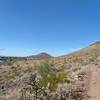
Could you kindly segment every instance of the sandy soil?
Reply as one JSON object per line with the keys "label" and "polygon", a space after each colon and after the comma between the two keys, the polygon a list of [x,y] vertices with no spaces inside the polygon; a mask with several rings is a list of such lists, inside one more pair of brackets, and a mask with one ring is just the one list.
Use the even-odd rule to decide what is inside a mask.
{"label": "sandy soil", "polygon": [[91,75],[89,87],[88,96],[89,97],[88,100],[100,100],[100,68],[99,68],[94,65],[90,65],[92,66],[88,66],[90,67]]}

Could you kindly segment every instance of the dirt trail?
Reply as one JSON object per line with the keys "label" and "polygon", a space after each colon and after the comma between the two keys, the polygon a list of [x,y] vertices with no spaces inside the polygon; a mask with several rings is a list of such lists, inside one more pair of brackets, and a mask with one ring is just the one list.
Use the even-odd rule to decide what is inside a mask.
{"label": "dirt trail", "polygon": [[100,68],[99,68],[94,65],[90,65],[92,66],[88,66],[90,67],[91,75],[89,89],[88,96],[89,96],[88,100],[100,100]]}

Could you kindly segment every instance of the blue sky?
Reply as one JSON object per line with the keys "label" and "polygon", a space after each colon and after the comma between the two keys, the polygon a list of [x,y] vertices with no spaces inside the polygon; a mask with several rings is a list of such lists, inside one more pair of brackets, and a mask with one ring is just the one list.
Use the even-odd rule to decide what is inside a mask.
{"label": "blue sky", "polygon": [[42,52],[47,52],[53,55],[63,55],[86,46],[96,41],[100,40],[100,1],[98,0],[0,0],[0,55],[23,56],[36,54]]}

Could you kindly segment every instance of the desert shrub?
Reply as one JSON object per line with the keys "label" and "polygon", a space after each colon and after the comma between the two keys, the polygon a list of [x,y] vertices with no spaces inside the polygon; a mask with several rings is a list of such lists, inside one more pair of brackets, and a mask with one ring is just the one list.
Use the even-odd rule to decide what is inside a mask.
{"label": "desert shrub", "polygon": [[[36,74],[31,75],[33,74],[31,74],[29,82],[28,80],[28,84],[25,88],[25,94],[22,95],[26,98],[26,99],[20,99],[23,100],[68,100],[66,99],[71,100],[83,100],[84,90],[80,88],[81,89],[77,88],[72,88],[74,87],[70,84],[68,84],[66,85],[70,87],[63,88],[64,82],[65,84],[70,82],[70,80],[68,80],[68,74],[66,74],[63,68],[59,71],[54,68],[54,64],[51,68],[51,64],[50,64],[46,62],[44,63],[42,63],[41,66],[38,67],[38,73]],[[61,90],[59,86],[59,84],[58,86],[59,82],[61,86],[62,84]],[[81,72],[82,76],[83,75],[85,74]],[[57,91],[57,88],[59,90],[60,89],[60,93],[59,91]],[[32,98],[31,99],[27,99],[28,98]]]}
{"label": "desert shrub", "polygon": [[12,69],[11,69],[6,77],[8,80],[13,79],[14,79],[19,76],[20,76],[21,72],[20,68],[12,67]]}
{"label": "desert shrub", "polygon": [[13,61],[13,58],[12,60],[9,56],[9,58],[7,58],[2,62],[7,65],[12,65]]}
{"label": "desert shrub", "polygon": [[29,74],[33,73],[34,70],[33,67],[28,67],[22,71],[25,73],[29,73]]}
{"label": "desert shrub", "polygon": [[89,62],[96,64],[97,60],[97,56],[98,58],[97,54],[93,54],[89,60],[91,61]]}
{"label": "desert shrub", "polygon": [[38,70],[39,74],[41,77],[41,78],[38,83],[40,87],[47,89],[49,89],[51,91],[55,91],[57,87],[58,83],[62,83],[66,82],[67,78],[66,76],[67,76],[63,70],[60,71],[62,72],[57,72],[55,68],[52,69],[51,66],[50,67],[48,63],[44,63],[43,65],[42,63],[42,67],[41,65]]}
{"label": "desert shrub", "polygon": [[48,63],[44,63],[40,66],[39,67],[38,71],[40,75],[44,78],[48,76],[50,73],[50,67]]}

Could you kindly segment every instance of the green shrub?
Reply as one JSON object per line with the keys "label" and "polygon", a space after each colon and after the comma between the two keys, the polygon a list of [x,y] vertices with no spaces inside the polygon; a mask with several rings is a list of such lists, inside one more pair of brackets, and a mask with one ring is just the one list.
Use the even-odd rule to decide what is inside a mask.
{"label": "green shrub", "polygon": [[51,91],[55,91],[57,87],[58,83],[63,83],[67,81],[67,77],[65,76],[67,76],[64,71],[61,70],[61,72],[57,72],[57,71],[53,69],[52,71],[51,65],[50,67],[48,63],[45,63],[43,64],[39,67],[38,71],[41,77],[42,78],[38,81],[38,85],[43,88],[47,89],[47,88]]}
{"label": "green shrub", "polygon": [[2,62],[7,65],[12,65],[13,61],[10,57],[8,58],[7,58]]}

